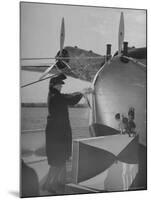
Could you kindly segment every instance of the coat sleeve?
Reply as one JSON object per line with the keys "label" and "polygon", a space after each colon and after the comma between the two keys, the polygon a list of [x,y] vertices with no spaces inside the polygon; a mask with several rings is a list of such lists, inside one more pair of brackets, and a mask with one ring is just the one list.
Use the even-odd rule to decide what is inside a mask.
{"label": "coat sleeve", "polygon": [[63,96],[65,100],[68,105],[74,105],[78,103],[81,99],[83,96],[83,94],[79,92],[74,92],[76,93],[68,94],[63,94]]}

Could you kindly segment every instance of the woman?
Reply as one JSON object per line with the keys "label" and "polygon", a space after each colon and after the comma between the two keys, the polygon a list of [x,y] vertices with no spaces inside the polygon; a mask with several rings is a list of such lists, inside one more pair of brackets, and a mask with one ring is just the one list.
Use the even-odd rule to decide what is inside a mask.
{"label": "woman", "polygon": [[70,159],[72,148],[72,136],[70,123],[69,118],[68,110],[68,106],[77,104],[79,102],[83,95],[82,93],[78,92],[71,94],[63,94],[60,92],[63,84],[66,77],[64,74],[61,74],[56,77],[51,79],[50,82],[49,86],[48,103],[48,113],[46,129],[46,153],[48,161],[48,163],[50,167],[46,181],[44,185],[44,188],[50,192],[55,193],[62,193],[64,192],[66,173],[66,160]]}

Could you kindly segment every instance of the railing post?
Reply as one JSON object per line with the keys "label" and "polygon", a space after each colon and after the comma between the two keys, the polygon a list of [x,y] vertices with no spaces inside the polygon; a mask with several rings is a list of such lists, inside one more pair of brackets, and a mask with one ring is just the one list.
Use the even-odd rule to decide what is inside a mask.
{"label": "railing post", "polygon": [[123,42],[123,47],[122,56],[120,58],[121,61],[125,63],[128,63],[130,61],[124,56],[128,56],[128,42]]}
{"label": "railing post", "polygon": [[111,58],[111,44],[107,44],[106,53],[106,61],[110,60]]}
{"label": "railing post", "polygon": [[123,42],[123,55],[126,56],[128,55],[128,42]]}

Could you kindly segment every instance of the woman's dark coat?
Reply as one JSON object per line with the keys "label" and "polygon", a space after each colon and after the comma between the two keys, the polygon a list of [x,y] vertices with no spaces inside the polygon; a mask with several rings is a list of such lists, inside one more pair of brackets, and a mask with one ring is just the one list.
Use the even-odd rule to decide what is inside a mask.
{"label": "woman's dark coat", "polygon": [[60,93],[59,91],[53,88],[50,88],[48,96],[48,112],[49,114],[47,118],[46,135],[46,153],[48,161],[48,164],[51,165],[57,166],[63,164],[71,156],[72,144],[72,136],[69,118],[68,110],[68,106],[77,104],[82,97],[82,93],[64,94]]}

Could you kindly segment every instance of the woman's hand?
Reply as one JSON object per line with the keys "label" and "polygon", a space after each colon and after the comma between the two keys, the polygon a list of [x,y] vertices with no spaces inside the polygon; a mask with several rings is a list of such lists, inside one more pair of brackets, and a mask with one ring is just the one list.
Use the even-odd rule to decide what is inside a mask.
{"label": "woman's hand", "polygon": [[93,89],[91,88],[85,88],[80,92],[84,95],[85,95],[93,93]]}

